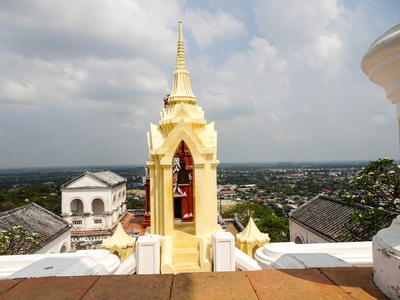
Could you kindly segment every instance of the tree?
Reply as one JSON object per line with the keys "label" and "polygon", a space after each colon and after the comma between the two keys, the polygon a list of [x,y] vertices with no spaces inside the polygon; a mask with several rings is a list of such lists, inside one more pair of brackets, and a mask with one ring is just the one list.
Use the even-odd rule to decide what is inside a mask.
{"label": "tree", "polygon": [[382,207],[377,208],[375,207],[369,207],[359,211],[353,211],[353,212],[350,218],[349,224],[344,224],[344,227],[347,228],[348,234],[352,241],[361,241],[372,240],[372,238],[379,230],[388,226],[393,219],[393,215],[382,209]]}
{"label": "tree", "polygon": [[259,204],[255,203],[246,202],[242,202],[237,204],[231,208],[227,211],[223,212],[222,215],[225,218],[232,218],[234,213],[238,213],[238,218],[240,222],[243,226],[247,226],[250,216],[254,219],[255,223],[261,232],[268,233],[271,240],[271,242],[284,242],[289,241],[289,227],[287,219],[281,211],[282,219],[277,217],[274,213],[273,209],[269,207],[265,207]]}
{"label": "tree", "polygon": [[358,232],[350,231],[350,235],[356,240],[364,239],[370,239],[381,229],[388,226],[393,218],[400,212],[400,166],[391,159],[387,158],[381,158],[376,161],[372,161],[355,176],[350,183],[351,192],[353,195],[346,195],[344,200],[350,203],[358,203],[365,206],[361,211],[354,211],[350,220],[350,224],[357,223],[360,228]]}
{"label": "tree", "polygon": [[40,238],[34,233],[32,234],[28,232],[20,226],[15,226],[7,230],[1,232],[0,241],[0,255],[9,255],[24,254],[33,248],[40,247]]}
{"label": "tree", "polygon": [[381,207],[386,210],[398,213],[400,212],[400,165],[396,164],[393,159],[385,158],[381,158],[376,161],[372,161],[356,175],[350,183],[350,187],[356,191],[355,195],[346,197],[349,201],[357,203],[364,204],[374,207]]}

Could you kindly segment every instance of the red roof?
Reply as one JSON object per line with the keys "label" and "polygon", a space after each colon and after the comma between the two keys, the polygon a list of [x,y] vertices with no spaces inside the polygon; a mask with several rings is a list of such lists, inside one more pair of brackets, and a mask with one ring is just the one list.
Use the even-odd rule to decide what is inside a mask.
{"label": "red roof", "polygon": [[221,191],[218,193],[225,194],[232,194],[237,193],[235,191],[231,190],[224,190],[226,191]]}

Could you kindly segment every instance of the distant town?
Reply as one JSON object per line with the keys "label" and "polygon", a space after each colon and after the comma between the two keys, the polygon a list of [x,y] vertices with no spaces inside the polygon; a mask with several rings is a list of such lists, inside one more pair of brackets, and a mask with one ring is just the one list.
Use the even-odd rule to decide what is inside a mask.
{"label": "distant town", "polygon": [[[349,183],[352,177],[366,165],[368,161],[350,161],[348,162],[259,163],[239,164],[219,164],[217,171],[218,208],[222,211],[239,202],[247,201],[261,204],[278,206],[286,215],[293,209],[319,194],[323,194],[340,199],[349,191]],[[65,167],[43,168],[9,169],[0,170],[0,211],[5,211],[32,202],[41,205],[57,214],[60,214],[61,199],[60,186],[86,171],[107,169],[127,178],[127,208],[143,208],[145,199],[143,182],[145,173],[144,166],[92,166],[88,167]]]}

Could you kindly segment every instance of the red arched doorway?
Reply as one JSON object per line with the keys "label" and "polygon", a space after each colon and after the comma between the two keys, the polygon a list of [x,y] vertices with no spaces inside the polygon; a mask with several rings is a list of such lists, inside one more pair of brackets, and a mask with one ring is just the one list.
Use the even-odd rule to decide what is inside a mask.
{"label": "red arched doorway", "polygon": [[186,144],[182,141],[179,146],[174,156],[173,163],[173,186],[174,208],[174,218],[182,219],[182,222],[193,222],[193,160],[189,150]]}

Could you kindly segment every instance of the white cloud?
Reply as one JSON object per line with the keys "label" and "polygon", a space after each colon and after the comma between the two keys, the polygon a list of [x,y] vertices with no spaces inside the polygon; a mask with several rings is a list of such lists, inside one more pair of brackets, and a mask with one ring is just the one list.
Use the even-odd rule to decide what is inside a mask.
{"label": "white cloud", "polygon": [[[350,5],[346,2],[329,0],[289,1],[195,1],[175,0],[166,2],[161,0],[82,1],[78,2],[44,0],[39,2],[27,0],[22,5],[14,1],[3,2],[0,13],[0,128],[6,128],[7,143],[0,143],[0,166],[106,163],[144,163],[148,154],[146,135],[150,122],[158,123],[163,97],[171,90],[178,35],[178,20],[183,19],[187,64],[191,77],[193,90],[205,112],[207,122],[216,121],[219,145],[218,151],[221,161],[260,161],[304,159],[362,159],[368,155],[393,156],[390,151],[398,153],[395,106],[385,99],[384,91],[370,82],[360,71],[360,59],[374,39],[398,22],[399,4],[380,2],[355,2]],[[48,151],[44,157],[43,144]]]}
{"label": "white cloud", "polygon": [[309,66],[313,69],[319,70],[325,76],[332,76],[342,69],[341,66],[342,66],[343,46],[341,41],[335,32],[330,34],[319,36],[315,43],[307,47],[307,59]]}
{"label": "white cloud", "polygon": [[303,72],[309,69],[315,72],[315,76],[321,77],[322,80],[331,79],[339,70],[343,69],[343,62],[346,53],[344,49],[342,38],[346,33],[346,28],[340,26],[344,23],[343,16],[350,17],[349,12],[335,0],[320,1],[318,0],[298,1],[292,0],[281,2],[283,1],[272,0],[274,1],[255,1],[254,11],[259,29],[265,34],[272,45],[277,48],[283,57],[287,60],[293,78],[297,75],[293,72]]}
{"label": "white cloud", "polygon": [[0,33],[0,37],[7,42],[7,49],[32,57],[38,56],[44,58],[77,57],[94,55],[104,57],[131,57],[138,54],[159,61],[167,58],[173,50],[178,17],[181,13],[179,1],[173,1],[150,0],[145,2],[124,0],[116,2],[112,1],[100,1],[91,0],[76,2],[72,5],[70,1],[62,0],[56,2],[49,0],[42,0],[39,6],[35,1],[25,1],[23,5],[11,3],[2,6],[0,17],[3,29]]}
{"label": "white cloud", "polygon": [[28,110],[35,110],[39,108],[41,104],[36,94],[36,90],[34,85],[19,82],[0,77],[0,106],[4,109],[14,109],[20,113],[24,113]]}
{"label": "white cloud", "polygon": [[[6,70],[0,71],[0,96],[0,104],[8,109],[15,110],[39,109],[46,106],[68,109],[77,109],[82,113],[87,110],[108,114],[115,112],[127,112],[127,107],[131,108],[131,115],[144,116],[157,96],[166,94],[170,88],[162,70],[150,62],[143,59],[115,59],[111,60],[93,59],[82,59],[71,62],[50,62],[37,59],[9,56],[0,56],[0,64],[10,68],[14,65],[14,69],[11,73]],[[18,77],[23,82],[17,82]],[[6,80],[5,76],[11,78]]]}
{"label": "white cloud", "polygon": [[231,126],[243,126],[235,122],[235,118],[248,116],[252,119],[256,118],[265,119],[269,111],[275,109],[280,103],[291,94],[288,74],[285,72],[286,62],[279,54],[275,48],[269,45],[268,41],[258,37],[254,37],[249,43],[249,45],[245,53],[236,53],[228,60],[226,64],[220,65],[217,70],[213,68],[208,61],[202,60],[196,61],[194,66],[194,72],[201,74],[200,80],[194,82],[194,87],[200,87],[198,98],[203,107],[212,107],[211,118],[214,120],[224,120],[228,115],[232,123]]}
{"label": "white cloud", "polygon": [[280,58],[278,52],[275,47],[271,46],[267,40],[258,37],[254,37],[249,44],[251,48],[247,52],[251,60],[253,65],[257,67],[261,72],[267,71],[268,70],[281,73],[285,71],[285,68],[287,63],[284,59]]}
{"label": "white cloud", "polygon": [[271,111],[268,115],[272,123],[273,122],[280,122],[281,120],[281,119],[276,113],[272,112]]}
{"label": "white cloud", "polygon": [[293,146],[297,143],[303,143],[309,141],[311,138],[311,134],[307,132],[297,132],[289,130],[281,130],[279,129],[274,133],[276,141],[282,143],[288,143],[293,145]]}
{"label": "white cloud", "polygon": [[268,115],[269,118],[272,123],[276,123],[280,122],[285,121],[286,118],[290,117],[291,113],[282,109],[276,109],[275,111],[271,111]]}
{"label": "white cloud", "polygon": [[206,10],[200,9],[195,10],[190,10],[185,13],[184,20],[188,20],[185,24],[185,28],[189,29],[200,48],[202,49],[207,47],[217,40],[225,40],[234,39],[246,35],[246,30],[244,24],[233,16],[226,12],[222,11],[218,11],[217,13],[213,14]]}
{"label": "white cloud", "polygon": [[387,117],[388,116],[383,115],[385,114],[379,114],[381,115],[376,115],[372,117],[373,122],[379,123],[382,124],[387,123],[389,121]]}
{"label": "white cloud", "polygon": [[254,2],[254,11],[259,28],[265,32],[271,42],[275,44],[289,46],[300,47],[306,44],[312,43],[322,35],[328,27],[332,20],[336,19],[340,14],[342,9],[336,0],[324,0],[326,1],[312,0],[302,1],[292,0],[284,1],[276,0],[266,1],[258,0]]}

